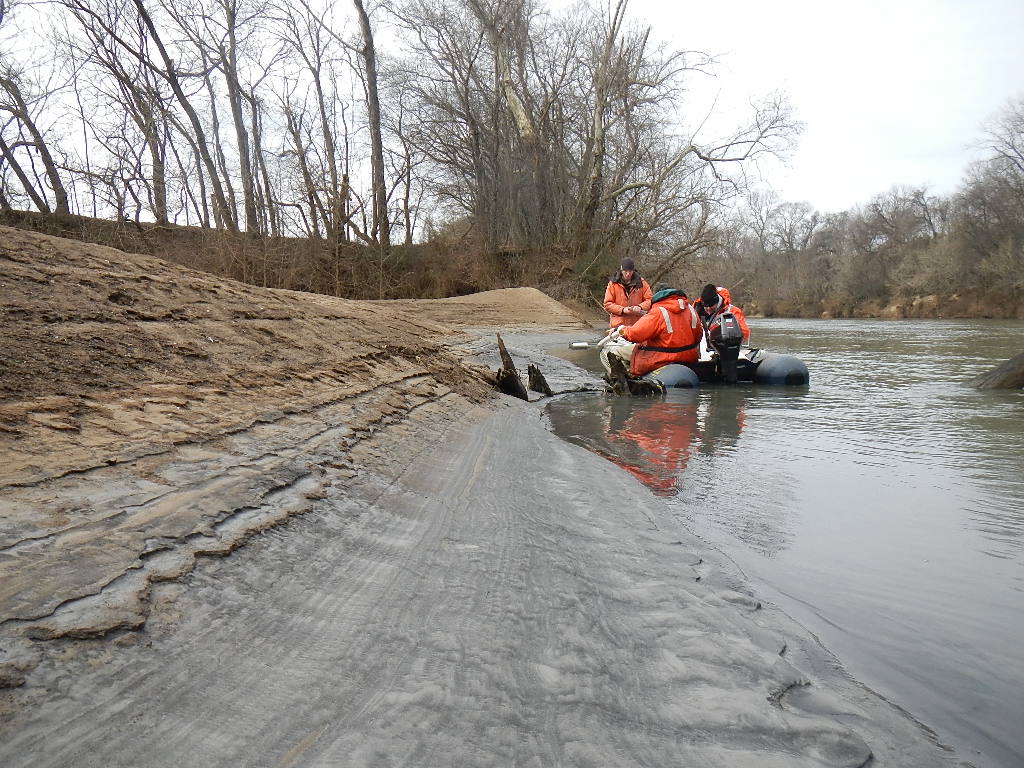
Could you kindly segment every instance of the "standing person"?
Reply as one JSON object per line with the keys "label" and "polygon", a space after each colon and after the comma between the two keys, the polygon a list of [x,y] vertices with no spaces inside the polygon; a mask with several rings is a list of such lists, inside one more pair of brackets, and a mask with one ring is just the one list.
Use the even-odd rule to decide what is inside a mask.
{"label": "standing person", "polygon": [[705,327],[709,328],[716,318],[727,312],[732,314],[736,318],[742,333],[742,345],[748,345],[750,333],[742,309],[731,303],[731,295],[728,289],[708,283],[702,290],[701,297],[693,305],[700,315]]}
{"label": "standing person", "polygon": [[632,325],[617,327],[617,335],[630,344],[608,344],[601,350],[600,359],[611,376],[611,365],[607,356],[613,354],[629,364],[630,375],[638,377],[670,363],[694,363],[698,359],[700,342],[703,337],[703,327],[699,317],[683,291],[671,288],[663,288],[653,294],[651,310]]}
{"label": "standing person", "polygon": [[628,256],[620,260],[620,268],[607,284],[603,305],[604,310],[610,315],[609,327],[614,328],[618,326],[631,326],[651,308],[652,291],[648,283],[636,272],[634,260]]}

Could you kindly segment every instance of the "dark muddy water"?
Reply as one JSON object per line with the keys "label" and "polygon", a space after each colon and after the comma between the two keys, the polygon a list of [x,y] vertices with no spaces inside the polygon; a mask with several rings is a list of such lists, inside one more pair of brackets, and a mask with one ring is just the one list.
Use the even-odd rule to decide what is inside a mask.
{"label": "dark muddy water", "polygon": [[[969,387],[971,378],[1024,350],[1024,323],[989,321],[811,321],[751,320],[753,345],[801,357],[811,370],[810,388],[710,387],[695,391],[675,390],[663,399],[634,399],[595,395],[565,396],[549,405],[550,420],[556,433],[614,460],[671,503],[695,531],[731,556],[761,591],[813,630],[855,676],[930,726],[964,758],[980,766],[1024,766],[1024,392],[980,392]],[[559,353],[592,370],[600,370],[595,351]]]}

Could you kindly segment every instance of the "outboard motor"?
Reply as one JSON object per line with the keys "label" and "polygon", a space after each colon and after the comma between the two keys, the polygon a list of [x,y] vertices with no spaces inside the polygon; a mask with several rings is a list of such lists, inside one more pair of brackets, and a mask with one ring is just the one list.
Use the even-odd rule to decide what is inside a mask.
{"label": "outboard motor", "polygon": [[726,311],[714,319],[708,329],[708,344],[717,353],[722,379],[728,384],[735,384],[737,380],[737,362],[742,341],[742,331],[738,321],[732,313]]}

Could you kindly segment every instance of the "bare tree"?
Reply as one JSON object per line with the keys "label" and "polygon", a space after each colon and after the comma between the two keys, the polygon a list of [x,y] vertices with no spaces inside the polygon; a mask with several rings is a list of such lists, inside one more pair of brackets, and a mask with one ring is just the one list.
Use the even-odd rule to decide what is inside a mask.
{"label": "bare tree", "polygon": [[[0,155],[5,163],[10,167],[20,182],[25,192],[39,211],[44,212],[50,212],[50,207],[45,197],[38,190],[26,171],[21,165],[15,153],[20,143],[8,144],[4,139],[0,129]],[[9,201],[4,207],[10,207]]]}
{"label": "bare tree", "polygon": [[[6,165],[18,180],[24,193],[40,212],[51,212],[47,191],[48,186],[53,198],[53,211],[60,213],[70,212],[68,195],[39,121],[54,88],[32,84],[24,68],[16,64],[4,40],[0,36],[0,172]],[[0,0],[0,35],[7,32],[5,25],[12,17],[13,12],[21,3],[17,0]],[[35,170],[35,157],[43,165],[42,174]],[[3,203],[4,208],[11,206],[9,196],[5,193]],[[0,184],[4,182],[5,173],[0,173]]]}
{"label": "bare tree", "polygon": [[[148,154],[149,174],[142,177],[154,219],[159,223],[169,222],[167,179],[167,151],[171,127],[168,114],[172,98],[163,80],[137,58],[122,56],[120,48],[105,29],[114,27],[125,40],[130,38],[143,59],[148,58],[148,32],[137,17],[130,18],[123,3],[107,3],[102,9],[95,7],[96,13],[87,13],[73,0],[66,0],[64,4],[83,36],[81,42],[69,36],[62,42],[76,63],[76,81],[87,77],[95,94],[100,97],[98,113],[85,118],[87,123],[121,113],[126,114],[139,132]],[[93,128],[98,141],[102,129]],[[107,22],[101,26],[96,19],[102,17]]]}
{"label": "bare tree", "polygon": [[[357,55],[362,63],[358,70],[365,94],[370,140],[370,159],[372,183],[371,196],[371,222],[357,227],[353,220],[356,215],[365,216],[365,205],[344,213],[344,221],[361,239],[378,247],[381,258],[386,258],[391,250],[390,221],[388,209],[388,191],[385,174],[379,78],[376,49],[370,19],[361,0],[353,0],[360,29],[360,45],[354,45],[346,40],[326,23],[322,17],[309,7],[308,0],[299,0],[303,8],[325,33],[341,45],[344,49]],[[357,197],[345,178],[342,183],[342,200],[347,201],[349,196]]]}
{"label": "bare tree", "polygon": [[666,274],[714,240],[714,224],[725,203],[743,188],[743,175],[733,172],[761,153],[783,148],[796,128],[782,99],[770,100],[755,112],[753,123],[720,142],[680,141],[671,131],[684,75],[709,66],[705,55],[664,50],[650,45],[648,29],[631,29],[626,22],[627,0],[617,0],[605,15],[580,6],[569,19],[538,13],[527,0],[505,3],[472,0],[470,23],[435,0],[406,0],[394,13],[416,40],[406,71],[416,73],[416,84],[409,86],[420,104],[410,106],[419,121],[408,130],[409,141],[425,158],[436,181],[431,190],[439,200],[452,202],[470,214],[484,247],[494,252],[545,254],[537,263],[551,265],[550,253],[565,254],[554,274],[572,270],[581,278],[626,251],[648,254],[656,274]]}
{"label": "bare tree", "polygon": [[988,121],[984,128],[984,137],[982,146],[991,154],[988,163],[994,176],[998,176],[1001,182],[1016,201],[1021,215],[1024,217],[1024,96],[1009,100],[1000,114]]}
{"label": "bare tree", "polygon": [[[592,119],[583,162],[583,171],[586,175],[586,180],[581,190],[576,240],[577,257],[587,257],[592,249],[593,228],[605,191],[605,162],[607,131],[611,101],[616,96],[625,95],[622,90],[628,91],[630,85],[624,82],[622,69],[631,66],[630,55],[619,42],[627,4],[626,0],[618,0],[612,12],[593,70],[593,98]],[[647,43],[647,33],[643,32],[641,40],[635,41],[641,55]],[[619,93],[612,92],[616,85],[620,86]]]}
{"label": "bare tree", "polygon": [[[257,117],[255,110],[257,84],[267,77],[278,55],[272,51],[269,61],[259,64],[256,50],[262,50],[262,44],[255,38],[258,26],[267,14],[268,6],[258,0],[182,0],[165,6],[176,25],[200,56],[209,98],[209,107],[216,133],[219,137],[219,120],[216,116],[217,90],[212,78],[215,71],[222,77],[235,141],[239,183],[247,232],[262,234],[270,213],[260,209],[259,200],[265,197],[259,181],[262,146],[255,141]],[[234,206],[234,192],[229,181],[231,173],[219,138],[216,143],[219,163],[230,203]],[[261,72],[252,83],[246,84],[243,67],[253,62]],[[251,119],[246,119],[246,106]]]}
{"label": "bare tree", "polygon": [[312,92],[313,109],[307,107],[307,97],[298,97],[298,82],[288,82],[278,98],[282,105],[289,142],[294,149],[294,157],[303,181],[308,213],[307,228],[318,238],[322,223],[325,235],[334,249],[349,239],[350,216],[347,183],[343,166],[344,147],[349,137],[337,133],[337,115],[346,111],[346,105],[338,101],[336,85],[340,79],[335,69],[337,56],[332,47],[339,43],[339,36],[327,27],[320,16],[303,1],[298,8],[285,1],[279,9],[280,19],[276,34],[305,70]]}
{"label": "bare tree", "polygon": [[58,213],[70,213],[68,195],[49,147],[32,109],[45,103],[47,91],[32,93],[25,91],[25,80],[23,74],[16,71],[0,58],[0,112],[9,114],[18,130],[19,139],[12,143],[4,142],[0,147],[4,158],[18,176],[27,193],[40,210],[46,212],[50,210],[44,195],[15,157],[15,150],[22,148],[35,152],[43,166],[43,176],[54,199],[53,212]]}
{"label": "bare tree", "polygon": [[141,0],[133,0],[138,16],[149,32],[151,42],[156,47],[159,58],[159,66],[154,65],[127,43],[122,43],[123,48],[129,53],[137,57],[164,77],[172,90],[180,107],[186,114],[192,129],[192,137],[201,159],[206,169],[216,204],[217,221],[232,231],[238,231],[237,218],[233,205],[229,205],[218,169],[205,138],[205,132],[198,113],[194,107],[182,84],[182,73],[171,58],[150,14]]}
{"label": "bare tree", "polygon": [[373,182],[373,197],[374,229],[382,255],[388,254],[391,248],[389,219],[383,155],[383,148],[376,50],[370,21],[363,4],[362,0],[352,0],[358,16],[362,39],[362,46],[359,51],[364,64],[365,85],[371,142],[371,171]]}
{"label": "bare tree", "polygon": [[788,202],[780,205],[774,211],[772,231],[775,248],[784,252],[795,253],[806,250],[810,247],[812,239],[818,230],[822,222],[821,215],[807,202]]}

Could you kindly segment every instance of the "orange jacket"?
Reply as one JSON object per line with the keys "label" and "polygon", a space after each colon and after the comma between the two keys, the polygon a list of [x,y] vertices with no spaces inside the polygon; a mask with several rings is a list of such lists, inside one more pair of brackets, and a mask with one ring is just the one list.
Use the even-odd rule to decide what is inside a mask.
{"label": "orange jacket", "polygon": [[[693,363],[698,359],[700,342],[703,336],[703,327],[697,313],[682,292],[672,292],[654,303],[650,311],[631,326],[621,332],[621,337],[637,344],[632,356],[630,370],[632,375],[641,376],[668,363]],[[660,290],[658,296],[663,296]]]}
{"label": "orange jacket", "polygon": [[720,307],[716,310],[712,309],[710,313],[704,308],[700,299],[694,302],[694,306],[702,317],[706,317],[708,326],[711,326],[711,321],[719,315],[728,312],[732,314],[736,317],[742,333],[742,344],[748,344],[750,333],[743,311],[737,306],[732,304],[730,291],[726,288],[717,286],[716,290],[721,299]]}
{"label": "orange jacket", "polygon": [[617,326],[632,326],[643,315],[629,314],[622,314],[624,308],[638,305],[645,311],[650,310],[651,306],[652,291],[647,281],[640,277],[640,287],[627,291],[623,284],[615,280],[609,282],[605,294],[603,305],[604,309],[610,316],[609,328],[613,328]]}

